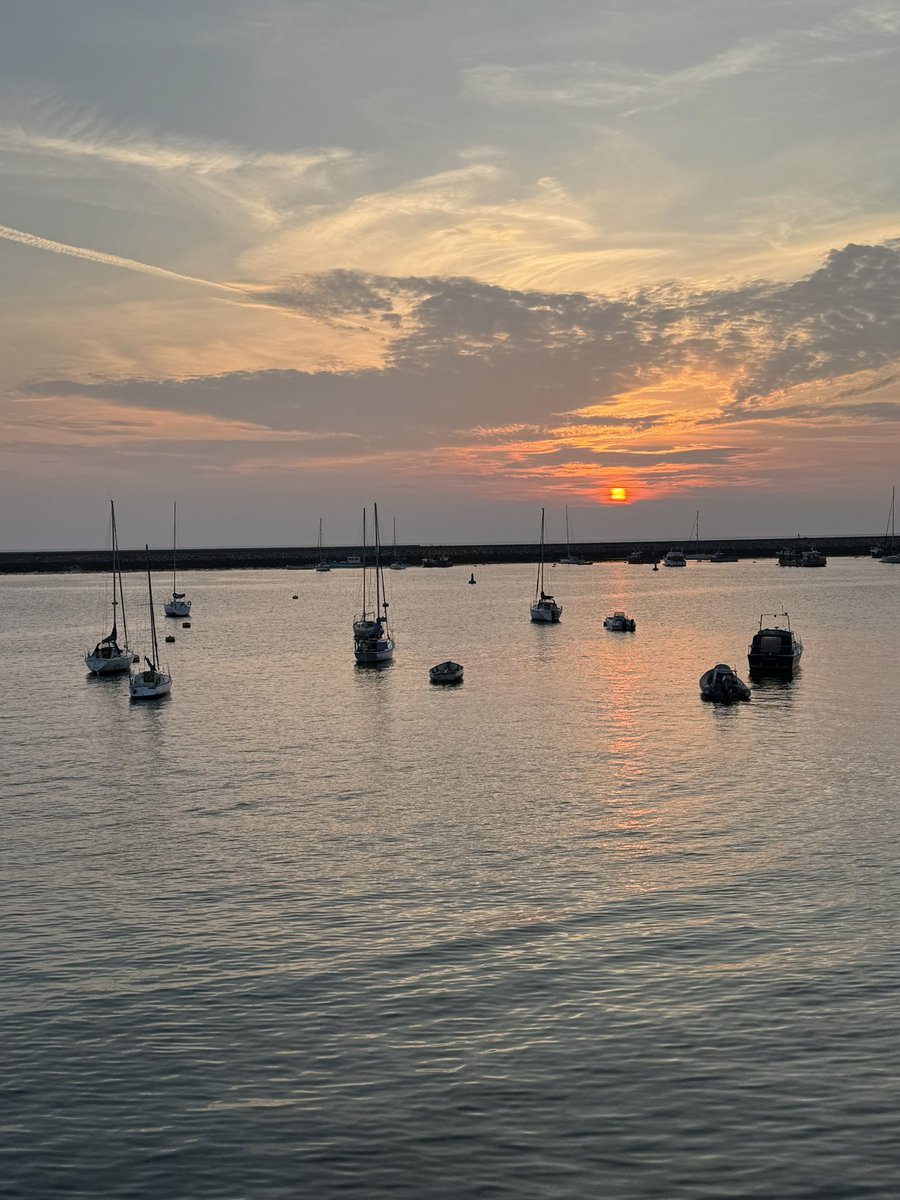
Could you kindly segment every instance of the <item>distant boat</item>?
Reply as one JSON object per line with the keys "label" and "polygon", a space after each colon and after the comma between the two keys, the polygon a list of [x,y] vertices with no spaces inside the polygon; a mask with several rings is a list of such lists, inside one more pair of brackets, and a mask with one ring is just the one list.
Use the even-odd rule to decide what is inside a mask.
{"label": "distant boat", "polygon": [[[791,676],[799,662],[804,648],[799,635],[791,629],[789,614],[784,612],[773,614],[773,624],[767,626],[763,624],[769,614],[761,614],[758,631],[753,636],[748,652],[748,661],[751,675],[769,674]],[[783,618],[784,624],[778,624]]]}
{"label": "distant boat", "polygon": [[[373,507],[374,513],[374,562],[370,577],[370,569],[364,563],[362,575],[362,611],[353,624],[355,662],[361,665],[373,665],[392,661],[395,645],[389,628],[388,615],[389,604],[386,598],[381,560],[380,533],[376,503]],[[363,517],[363,545],[365,551],[366,539],[366,519],[364,510]]]}
{"label": "distant boat", "polygon": [[315,567],[315,571],[321,573],[330,572],[331,568],[324,555],[323,542],[323,521],[321,517],[319,519],[319,525],[317,551],[317,561]]}
{"label": "distant boat", "polygon": [[571,551],[569,529],[569,522],[568,507],[566,504],[565,509],[566,533],[566,555],[558,559],[559,564],[564,565],[592,565],[591,561],[577,555],[573,555]]}
{"label": "distant boat", "polygon": [[679,548],[673,548],[668,551],[663,560],[664,567],[686,567],[686,559],[683,551]]}
{"label": "distant boat", "polygon": [[545,511],[542,507],[540,543],[540,552],[535,591],[535,597],[530,607],[530,617],[533,622],[550,623],[559,623],[562,611],[562,606],[555,602],[554,597],[544,592],[544,551]]}
{"label": "distant boat", "polygon": [[448,555],[424,556],[420,564],[424,568],[450,568],[453,564],[452,559]]}
{"label": "distant boat", "polygon": [[145,656],[146,670],[130,671],[129,682],[131,700],[152,699],[168,694],[171,689],[171,677],[169,673],[161,671],[159,667],[159,656],[151,580],[149,547],[145,546],[146,556],[152,659]]}
{"label": "distant boat", "polygon": [[430,681],[435,684],[457,684],[463,681],[464,670],[463,665],[447,660],[429,669]]}
{"label": "distant boat", "polygon": [[172,597],[163,605],[166,617],[188,617],[191,612],[192,602],[186,598],[186,594],[177,592],[176,575],[177,545],[177,502],[173,502],[173,549],[172,572]]}
{"label": "distant boat", "polygon": [[738,556],[730,554],[720,550],[711,555],[708,562],[717,564],[726,563],[734,563],[739,561]]}
{"label": "distant boat", "polygon": [[891,504],[888,521],[889,534],[886,532],[884,543],[884,552],[881,558],[882,563],[895,565],[900,563],[900,553],[897,553],[895,539],[895,489],[892,487],[892,495]]}
{"label": "distant boat", "polygon": [[708,702],[715,702],[727,705],[737,702],[749,701],[751,697],[751,688],[739,678],[734,670],[726,664],[719,663],[704,673],[700,678],[700,687],[701,699]]}
{"label": "distant boat", "polygon": [[798,565],[805,568],[819,568],[827,566],[827,558],[813,546],[802,552],[800,558]]}
{"label": "distant boat", "polygon": [[608,630],[618,632],[634,632],[636,629],[636,623],[634,619],[629,617],[622,611],[615,611],[614,613],[606,617],[603,622],[603,626]]}
{"label": "distant boat", "polygon": [[684,555],[685,559],[697,561],[704,559],[708,556],[702,554],[700,549],[699,528],[699,510],[697,510],[695,516],[694,524],[692,526],[689,541],[693,547],[690,551],[686,551]]}
{"label": "distant boat", "polygon": [[626,558],[625,562],[630,565],[648,565],[653,562],[653,558],[647,550],[633,549]]}
{"label": "distant boat", "polygon": [[895,503],[895,488],[892,487],[891,501],[884,536],[876,543],[870,547],[870,554],[872,558],[881,559],[885,553],[891,553],[891,544],[893,536],[894,515]]}
{"label": "distant boat", "polygon": [[[112,628],[109,634],[100,640],[92,650],[85,653],[84,660],[89,670],[94,674],[110,674],[129,670],[134,658],[133,652],[129,646],[121,574],[118,561],[118,546],[114,504],[111,500],[111,541],[112,553],[111,576],[111,601],[113,612]],[[117,623],[117,608],[121,609],[123,644],[119,645]]]}
{"label": "distant boat", "polygon": [[406,570],[407,566],[406,562],[399,559],[397,552],[396,525],[396,516],[393,519],[393,560],[390,564],[390,569],[395,571]]}

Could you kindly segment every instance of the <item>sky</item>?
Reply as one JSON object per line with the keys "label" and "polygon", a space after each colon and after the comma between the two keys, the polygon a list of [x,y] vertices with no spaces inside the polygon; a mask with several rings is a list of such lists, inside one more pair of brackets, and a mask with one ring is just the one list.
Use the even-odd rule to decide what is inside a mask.
{"label": "sky", "polygon": [[708,537],[883,533],[900,452],[900,2],[828,0],[454,0],[5,0],[0,76],[0,550],[102,546],[112,496],[122,545],[167,544],[176,499],[181,545],[314,545],[322,517],[327,545],[358,541],[362,507],[375,501],[403,543],[535,541],[545,506],[549,539],[562,539],[568,506],[573,540],[687,539],[697,513]]}

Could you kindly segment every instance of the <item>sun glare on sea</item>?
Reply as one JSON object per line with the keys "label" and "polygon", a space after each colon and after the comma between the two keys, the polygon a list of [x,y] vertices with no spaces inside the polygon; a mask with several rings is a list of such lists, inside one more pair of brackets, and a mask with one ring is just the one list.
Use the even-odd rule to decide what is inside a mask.
{"label": "sun glare on sea", "polygon": [[628,498],[626,487],[611,487],[609,491],[609,499],[613,502],[627,502]]}

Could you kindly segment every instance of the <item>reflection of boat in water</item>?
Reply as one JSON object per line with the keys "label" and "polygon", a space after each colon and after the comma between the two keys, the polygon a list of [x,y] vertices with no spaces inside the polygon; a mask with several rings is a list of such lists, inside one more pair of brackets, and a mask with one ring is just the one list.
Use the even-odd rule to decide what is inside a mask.
{"label": "reflection of boat in water", "polygon": [[616,611],[604,619],[603,625],[607,630],[621,632],[632,632],[636,630],[636,623],[634,619],[629,617],[622,611]]}
{"label": "reflection of boat in water", "polygon": [[[785,612],[773,615],[773,625],[764,625],[767,614],[761,615],[758,632],[754,635],[748,650],[748,661],[751,674],[771,674],[790,675],[799,663],[803,648],[799,635],[791,629],[789,615]],[[785,622],[783,626],[777,623],[782,617]]]}
{"label": "reflection of boat in water", "polygon": [[545,511],[542,507],[540,546],[540,553],[535,592],[535,597],[530,607],[530,617],[533,622],[546,623],[559,623],[563,607],[557,603],[552,595],[545,593],[544,588],[544,545]]}
{"label": "reflection of boat in water", "polygon": [[171,687],[171,675],[159,669],[159,655],[153,603],[149,548],[145,546],[146,556],[152,659],[145,656],[146,670],[131,671],[129,678],[130,696],[132,700],[151,699],[169,694]]}
{"label": "reflection of boat in water", "polygon": [[464,670],[463,665],[447,660],[429,669],[430,681],[435,684],[457,684],[462,682]]}
{"label": "reflection of boat in water", "polygon": [[664,567],[682,567],[686,566],[686,560],[683,551],[679,548],[673,548],[668,551],[663,560]]}
{"label": "reflection of boat in water", "polygon": [[747,684],[739,678],[734,670],[726,664],[719,663],[704,673],[700,678],[701,700],[725,704],[737,702],[750,701],[751,690]]}
{"label": "reflection of boat in water", "polygon": [[[374,591],[374,599],[371,610],[368,606],[367,583],[369,568],[364,565],[362,575],[362,613],[353,623],[355,659],[358,664],[369,665],[391,662],[395,647],[388,623],[388,612],[389,604],[385,595],[384,582],[380,553],[380,536],[377,505],[373,505],[374,513],[374,533],[375,551],[373,575],[371,586]],[[363,518],[363,544],[365,547],[365,512]]]}
{"label": "reflection of boat in water", "polygon": [[[97,643],[94,649],[85,653],[84,660],[87,667],[95,675],[128,671],[135,657],[129,646],[121,574],[118,561],[118,547],[114,505],[111,500],[111,529],[112,563],[111,579],[113,619],[111,632]],[[118,643],[117,608],[121,610],[123,637],[123,645]]]}

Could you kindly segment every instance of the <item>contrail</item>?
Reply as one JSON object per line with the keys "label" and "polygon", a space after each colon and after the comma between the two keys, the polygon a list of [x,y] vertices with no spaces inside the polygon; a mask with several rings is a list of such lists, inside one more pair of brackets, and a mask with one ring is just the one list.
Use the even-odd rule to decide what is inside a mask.
{"label": "contrail", "polygon": [[84,259],[101,264],[125,269],[158,277],[184,282],[233,293],[245,294],[241,288],[231,285],[193,277],[171,271],[139,261],[86,248],[70,245],[0,225],[0,237],[27,246]]}

